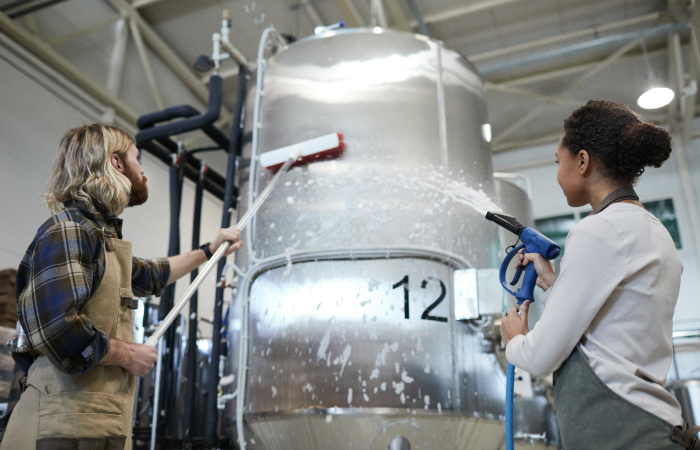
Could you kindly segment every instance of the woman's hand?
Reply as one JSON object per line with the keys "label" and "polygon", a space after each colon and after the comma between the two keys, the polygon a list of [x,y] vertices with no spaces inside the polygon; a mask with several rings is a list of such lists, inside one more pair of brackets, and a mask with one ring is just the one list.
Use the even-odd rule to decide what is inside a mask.
{"label": "woman's hand", "polygon": [[521,265],[526,266],[532,261],[535,265],[535,270],[538,275],[536,282],[537,286],[546,291],[554,284],[555,278],[555,273],[551,262],[538,253],[523,253],[524,249],[518,251],[518,260],[516,261],[515,268],[518,269]]}
{"label": "woman's hand", "polygon": [[503,342],[507,346],[508,342],[514,337],[518,335],[525,335],[529,332],[528,319],[528,313],[530,302],[531,301],[527,300],[522,305],[520,317],[519,318],[516,306],[512,306],[510,313],[501,320],[501,334]]}

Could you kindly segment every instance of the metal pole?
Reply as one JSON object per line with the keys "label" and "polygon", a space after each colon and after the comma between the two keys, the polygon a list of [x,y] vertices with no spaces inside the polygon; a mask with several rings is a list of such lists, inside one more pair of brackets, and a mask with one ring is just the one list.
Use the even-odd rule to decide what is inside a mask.
{"label": "metal pole", "polygon": [[[192,439],[193,417],[193,412],[195,396],[195,388],[197,373],[196,367],[198,350],[197,346],[198,312],[198,297],[196,291],[192,297],[190,304],[190,310],[187,343],[187,378],[185,407],[183,423],[183,442],[190,442]],[[200,177],[196,185],[192,239],[192,249],[195,250],[199,248],[201,222],[202,203],[204,188],[204,178],[207,167],[203,162],[200,171]],[[191,281],[195,280],[198,274],[198,269],[194,269],[191,273]]]}
{"label": "metal pole", "polygon": [[[223,286],[217,285],[215,297],[214,319],[213,323],[211,356],[207,382],[207,390],[213,394],[207,397],[205,404],[206,419],[205,424],[205,443],[213,446],[217,439],[216,432],[218,421],[218,397],[213,393],[218,393],[219,373],[219,366],[221,350],[221,333],[224,290]],[[222,216],[222,228],[230,226],[232,209],[237,205],[234,196],[234,182],[239,163],[241,153],[242,137],[241,123],[245,106],[247,85],[246,72],[247,66],[239,66],[237,95],[236,99],[235,114],[231,130],[230,144],[224,201],[224,210]],[[218,264],[217,274],[223,274],[226,261],[222,259]]]}
{"label": "metal pole", "polygon": [[158,343],[158,358],[156,366],[153,413],[152,419],[151,436],[151,443],[150,450],[156,450],[156,441],[157,427],[159,416],[159,402],[161,379],[163,346],[164,342],[161,339]]}

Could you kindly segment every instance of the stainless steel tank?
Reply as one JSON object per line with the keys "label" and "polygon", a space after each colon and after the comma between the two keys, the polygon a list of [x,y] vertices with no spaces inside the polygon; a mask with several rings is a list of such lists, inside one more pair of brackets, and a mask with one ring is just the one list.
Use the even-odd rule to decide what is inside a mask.
{"label": "stainless steel tank", "polygon": [[377,29],[349,29],[306,38],[278,51],[259,65],[258,89],[252,89],[246,107],[246,130],[253,138],[245,144],[241,167],[241,214],[272,176],[257,165],[256,155],[329,133],[343,133],[347,149],[341,158],[293,168],[259,211],[235,260],[244,271],[232,307],[228,374],[236,375],[237,399],[226,403],[226,422],[241,444],[266,449],[363,449],[412,448],[497,449],[503,440],[505,377],[490,341],[484,340],[483,321],[455,320],[455,302],[477,285],[455,286],[455,274],[462,270],[497,267],[499,243],[496,227],[483,218],[495,195],[490,149],[481,131],[487,122],[483,85],[473,66],[457,53],[424,36]]}

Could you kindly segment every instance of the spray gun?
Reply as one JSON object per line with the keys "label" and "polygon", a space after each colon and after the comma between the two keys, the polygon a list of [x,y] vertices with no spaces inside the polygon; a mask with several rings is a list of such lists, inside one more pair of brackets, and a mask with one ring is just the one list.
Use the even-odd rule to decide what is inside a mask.
{"label": "spray gun", "polygon": [[518,283],[524,268],[525,274],[521,287],[515,291],[511,290],[506,283],[505,277],[507,269],[511,261],[521,248],[526,253],[538,253],[548,260],[556,258],[560,253],[560,246],[553,241],[532,228],[523,226],[512,216],[503,213],[487,212],[485,218],[490,220],[517,235],[522,244],[514,248],[509,252],[501,265],[499,276],[500,281],[505,290],[515,296],[519,307],[526,299],[534,303],[534,289],[537,277],[534,264],[530,264],[525,267],[521,266],[517,269],[516,273],[509,285],[513,286]]}
{"label": "spray gun", "polygon": [[[487,212],[485,218],[490,220],[517,235],[522,244],[513,248],[507,255],[501,265],[499,276],[500,281],[505,290],[516,297],[518,311],[525,300],[534,301],[534,288],[536,283],[537,275],[534,264],[528,264],[525,269],[525,275],[521,287],[515,291],[511,290],[506,283],[505,277],[508,266],[515,255],[522,249],[527,253],[538,253],[548,260],[556,258],[560,253],[559,245],[532,228],[526,227],[521,224],[512,216],[503,213]],[[513,399],[515,367],[508,362],[506,390],[506,417],[505,424],[506,450],[514,450],[513,421]],[[521,264],[509,285],[513,286],[518,283],[524,268]]]}

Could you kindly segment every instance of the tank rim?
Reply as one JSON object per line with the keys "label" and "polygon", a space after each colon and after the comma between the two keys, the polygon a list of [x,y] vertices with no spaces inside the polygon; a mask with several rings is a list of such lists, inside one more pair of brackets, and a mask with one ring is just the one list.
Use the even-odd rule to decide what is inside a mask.
{"label": "tank rim", "polygon": [[[506,416],[489,413],[485,413],[462,411],[443,410],[439,411],[435,409],[401,408],[364,407],[342,408],[335,407],[327,408],[315,407],[299,409],[288,411],[265,411],[245,414],[245,421],[249,422],[274,418],[279,418],[305,416],[344,416],[348,417],[367,416],[426,417],[440,417],[445,416],[451,418],[457,417],[467,419],[493,420],[503,422]],[[228,424],[235,423],[235,416],[228,417]]]}

